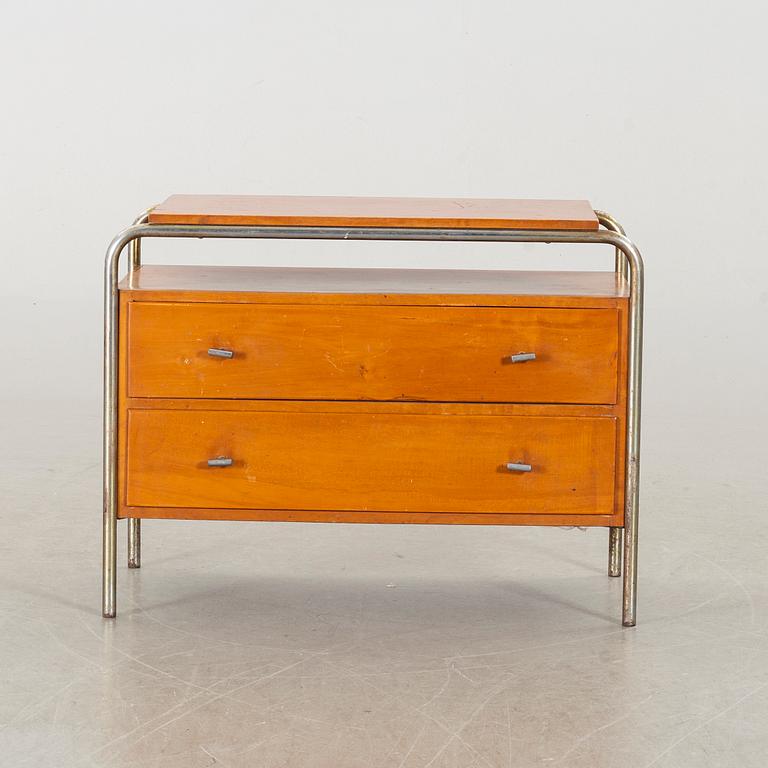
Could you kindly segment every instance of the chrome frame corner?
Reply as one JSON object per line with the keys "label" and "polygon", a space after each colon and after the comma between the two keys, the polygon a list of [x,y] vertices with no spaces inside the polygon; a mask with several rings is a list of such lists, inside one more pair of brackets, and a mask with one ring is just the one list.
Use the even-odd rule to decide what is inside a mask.
{"label": "chrome frame corner", "polygon": [[[113,252],[114,240],[105,258],[104,312],[103,437],[103,509],[102,554],[102,615],[106,618],[116,617],[117,555],[117,429],[118,407],[118,318],[119,308],[118,293],[119,271],[119,257],[126,243]],[[140,568],[141,535],[139,518],[129,518],[128,523],[128,568]],[[141,265],[141,238],[129,239],[129,275],[133,278],[134,271]],[[150,208],[134,219],[133,226],[147,225]]]}
{"label": "chrome frame corner", "polygon": [[[127,525],[127,563],[129,569],[137,569],[141,567],[141,518],[128,518]],[[129,246],[128,277],[132,285],[136,270],[141,266],[141,239],[137,238],[130,241]],[[133,221],[134,225],[144,224],[148,222],[150,209],[147,209]]]}
{"label": "chrome frame corner", "polygon": [[[619,577],[621,573],[621,562],[623,551],[623,527],[609,527],[609,542],[608,575],[612,577]],[[619,222],[608,213],[601,211],[596,211],[596,215],[600,224],[607,229],[625,236],[625,230]],[[614,270],[619,282],[627,279],[627,260],[618,246],[615,250],[615,261]]]}
{"label": "chrome frame corner", "polygon": [[628,387],[627,410],[625,501],[625,517],[623,531],[611,528],[609,532],[609,576],[620,576],[620,551],[623,537],[623,560],[624,570],[622,622],[624,626],[636,626],[639,501],[640,441],[641,396],[642,392],[642,351],[644,296],[644,264],[638,249],[626,237],[625,230],[617,220],[608,213],[595,210],[598,221],[604,228],[614,233],[624,241],[624,246],[617,243],[615,265],[615,270],[619,278],[628,279],[630,292],[629,323],[629,345],[627,380]]}

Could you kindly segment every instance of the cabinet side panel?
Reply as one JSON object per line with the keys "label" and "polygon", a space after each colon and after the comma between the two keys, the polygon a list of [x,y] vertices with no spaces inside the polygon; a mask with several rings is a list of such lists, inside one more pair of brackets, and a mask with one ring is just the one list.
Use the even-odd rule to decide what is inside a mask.
{"label": "cabinet side panel", "polygon": [[618,378],[616,412],[616,465],[615,479],[616,483],[615,494],[615,516],[619,521],[610,524],[614,526],[624,526],[626,463],[626,436],[628,395],[628,325],[629,319],[628,306],[625,301],[620,307],[618,312],[619,332]]}
{"label": "cabinet side panel", "polygon": [[126,497],[126,481],[127,447],[126,431],[127,421],[127,404],[126,389],[127,385],[128,313],[130,303],[125,293],[120,292],[119,299],[118,369],[118,457],[117,476],[118,498],[118,517],[128,517],[125,511]]}

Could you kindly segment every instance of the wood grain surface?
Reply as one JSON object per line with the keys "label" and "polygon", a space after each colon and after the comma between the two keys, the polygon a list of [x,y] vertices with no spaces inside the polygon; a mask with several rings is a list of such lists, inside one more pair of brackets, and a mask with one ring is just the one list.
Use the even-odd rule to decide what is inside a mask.
{"label": "wood grain surface", "polygon": [[597,230],[599,224],[591,206],[587,200],[545,200],[380,197],[327,197],[228,195],[177,195],[171,196],[149,212],[149,224],[160,224],[279,226],[385,227],[474,229],[479,228],[576,230]]}
{"label": "wood grain surface", "polygon": [[229,303],[290,303],[496,306],[614,307],[627,302],[628,284],[613,272],[468,270],[309,268],[144,265],[120,283],[121,292],[134,300],[207,301],[225,301]]}
{"label": "wood grain surface", "polygon": [[[385,512],[610,515],[614,513],[614,485],[616,420],[609,417],[514,417],[359,413],[351,405],[347,412],[330,413],[137,409],[128,412],[126,485],[128,506],[206,508]],[[506,462],[526,462],[534,468],[529,474],[506,471]],[[208,467],[208,458],[232,457],[232,467]]]}
{"label": "wood grain surface", "polygon": [[[135,397],[355,400],[413,400],[473,402],[615,403],[617,394],[617,360],[619,340],[618,310],[443,307],[403,307],[129,302],[128,307],[128,396]],[[535,353],[535,361],[510,363],[511,354]],[[232,359],[209,356],[210,348],[231,350]]]}

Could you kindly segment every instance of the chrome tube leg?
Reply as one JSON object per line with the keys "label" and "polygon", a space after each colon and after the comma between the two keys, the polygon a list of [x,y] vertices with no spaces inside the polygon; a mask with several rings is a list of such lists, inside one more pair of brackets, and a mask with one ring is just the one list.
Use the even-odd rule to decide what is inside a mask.
{"label": "chrome tube leg", "polygon": [[112,502],[108,493],[104,500],[103,523],[102,576],[102,613],[105,618],[110,618],[116,616],[116,554],[117,544],[116,540],[117,520],[112,511]]}
{"label": "chrome tube leg", "polygon": [[633,244],[621,235],[621,240],[618,244],[626,254],[629,271],[630,294],[629,307],[627,431],[626,438],[626,481],[625,489],[623,603],[622,622],[624,626],[636,626],[639,501],[641,383],[644,285],[643,262],[639,252]]}
{"label": "chrome tube leg", "polygon": [[141,565],[141,518],[128,518],[128,544],[127,548],[128,556],[128,567],[132,569],[138,569]]}
{"label": "chrome tube leg", "polygon": [[640,426],[644,280],[643,261],[638,249],[627,239],[623,228],[611,215],[596,210],[599,223],[619,237],[614,243],[617,250],[622,252],[622,259],[616,258],[615,269],[619,275],[628,277],[630,290],[629,309],[629,345],[627,380],[628,384],[625,493],[623,601],[622,622],[624,626],[636,626],[639,494]]}
{"label": "chrome tube leg", "polygon": [[[141,565],[141,520],[137,518],[128,518],[127,537],[128,569],[138,569]],[[136,238],[128,243],[128,271],[129,279],[132,283],[135,271],[141,266],[141,238]],[[148,219],[148,212],[144,212],[134,221],[134,225],[146,223]]]}
{"label": "chrome tube leg", "polygon": [[103,617],[110,618],[116,616],[117,554],[116,435],[117,413],[117,264],[120,248],[115,254],[111,245],[105,265],[104,332],[104,388],[103,481],[102,607]]}
{"label": "chrome tube leg", "polygon": [[[126,231],[114,239],[108,248],[105,261],[104,286],[104,359],[103,404],[103,474],[102,615],[107,618],[116,617],[117,605],[117,430],[118,406],[118,276],[119,258],[126,245],[135,241],[136,235]],[[139,258],[137,248],[132,248],[130,270],[134,270]]]}
{"label": "chrome tube leg", "polygon": [[609,546],[608,575],[611,577],[617,577],[621,575],[621,562],[622,548],[623,528],[619,527],[609,527]]}
{"label": "chrome tube leg", "polygon": [[[608,574],[611,577],[619,577],[621,574],[621,562],[623,538],[623,529],[619,527],[609,527],[609,551]],[[626,279],[627,275],[627,260],[620,248],[616,247],[614,268],[617,276]],[[616,221],[604,213],[601,223],[608,228],[621,234],[625,234],[622,226]]]}

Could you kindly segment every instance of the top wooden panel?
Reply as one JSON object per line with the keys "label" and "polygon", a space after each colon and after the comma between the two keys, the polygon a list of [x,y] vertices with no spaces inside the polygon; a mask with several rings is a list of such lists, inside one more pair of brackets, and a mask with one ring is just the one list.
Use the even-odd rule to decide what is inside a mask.
{"label": "top wooden panel", "polygon": [[149,224],[186,224],[191,225],[382,227],[476,229],[480,228],[538,230],[597,230],[599,225],[591,205],[585,200],[534,200],[435,198],[337,197],[201,195],[173,195],[149,212]]}
{"label": "top wooden panel", "polygon": [[628,300],[627,282],[613,272],[581,272],[477,270],[302,268],[144,265],[131,276],[126,276],[119,285],[121,292],[131,300],[150,301],[221,301],[240,303],[284,303],[430,305],[615,307]]}

